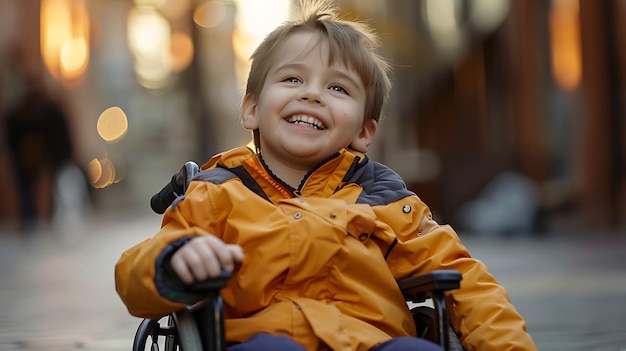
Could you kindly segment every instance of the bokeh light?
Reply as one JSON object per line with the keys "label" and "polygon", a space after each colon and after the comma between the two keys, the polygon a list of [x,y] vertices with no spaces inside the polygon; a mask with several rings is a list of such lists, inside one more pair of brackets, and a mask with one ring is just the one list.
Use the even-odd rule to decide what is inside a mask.
{"label": "bokeh light", "polygon": [[174,32],[171,36],[171,40],[170,44],[171,48],[171,69],[176,72],[180,72],[184,70],[189,66],[193,59],[194,53],[194,46],[191,38],[189,34],[185,32],[177,31],[179,32]]}
{"label": "bokeh light", "polygon": [[572,90],[579,86],[582,78],[582,62],[580,37],[579,6],[578,0],[557,0],[552,2],[552,8],[550,14],[550,25],[551,63],[553,75],[555,80],[559,86],[566,90]]}
{"label": "bokeh light", "polygon": [[109,152],[103,148],[99,156],[95,157],[87,164],[86,169],[87,177],[90,185],[95,188],[102,189],[114,184],[119,183],[126,175],[126,159],[119,153],[114,152],[109,155]]}
{"label": "bokeh light", "polygon": [[267,0],[263,1],[249,0],[236,0],[237,11],[235,20],[236,24],[232,39],[234,52],[236,57],[235,73],[239,85],[243,87],[250,68],[250,57],[255,49],[265,37],[269,33],[274,29],[277,23],[282,23],[290,19],[290,10],[293,3],[289,0]]}
{"label": "bokeh light", "polygon": [[83,0],[41,0],[40,29],[41,40],[40,45],[43,62],[53,77],[67,85],[71,85],[81,78],[88,68],[90,47],[89,38],[90,18]]}
{"label": "bokeh light", "polygon": [[125,114],[121,108],[117,107],[112,107],[105,110],[98,119],[97,124],[97,129],[98,133],[102,139],[109,143],[114,143],[122,139],[126,135],[128,128],[128,122]]}
{"label": "bokeh light", "polygon": [[510,11],[511,5],[509,0],[472,0],[469,9],[469,16],[473,26],[479,31],[486,32],[494,30],[506,17]]}
{"label": "bokeh light", "polygon": [[427,25],[435,43],[442,51],[449,52],[453,52],[458,50],[463,41],[462,30],[459,20],[463,10],[461,2],[454,0],[426,0],[422,2],[423,8],[424,20]]}
{"label": "bokeh light", "polygon": [[164,0],[161,4],[157,5],[158,10],[165,16],[170,19],[181,19],[186,21],[188,19],[185,18],[190,10],[191,6],[191,0]]}
{"label": "bokeh light", "polygon": [[226,10],[225,6],[222,2],[218,1],[207,1],[197,6],[193,14],[193,19],[196,24],[202,27],[207,28],[211,28],[216,27],[223,22],[226,15]]}
{"label": "bokeh light", "polygon": [[131,11],[128,18],[128,42],[135,59],[134,67],[140,84],[149,89],[161,89],[167,85],[172,71],[171,61],[172,62],[170,41],[171,37],[171,30],[169,22],[155,9],[151,7],[143,6],[134,8]]}
{"label": "bokeh light", "polygon": [[91,185],[95,185],[101,177],[102,173],[102,166],[100,162],[97,158],[93,158],[87,165],[87,173],[89,182]]}
{"label": "bokeh light", "polygon": [[73,78],[78,75],[76,73],[81,71],[87,63],[88,53],[88,49],[86,41],[82,38],[77,38],[65,42],[62,47],[60,53],[61,72],[67,77]]}

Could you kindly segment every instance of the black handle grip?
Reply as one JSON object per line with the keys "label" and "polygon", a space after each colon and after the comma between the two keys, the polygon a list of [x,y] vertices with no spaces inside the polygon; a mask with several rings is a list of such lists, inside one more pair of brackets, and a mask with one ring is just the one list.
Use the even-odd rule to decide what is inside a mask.
{"label": "black handle grip", "polygon": [[152,196],[150,203],[151,207],[153,211],[159,214],[163,214],[176,198],[183,186],[177,187],[172,184],[176,185],[176,174],[172,176],[172,180],[167,184],[157,193]]}
{"label": "black handle grip", "polygon": [[199,171],[199,167],[194,161],[187,161],[179,171],[173,175],[169,183],[164,186],[160,191],[152,196],[150,204],[153,211],[159,214],[163,214],[176,198],[178,196],[184,194],[185,191],[191,180]]}
{"label": "black handle grip", "polygon": [[219,276],[214,278],[211,278],[201,282],[196,282],[192,284],[186,286],[185,290],[189,292],[198,293],[203,293],[211,290],[216,291],[221,289],[226,286],[231,276],[231,273],[223,269],[222,269]]}

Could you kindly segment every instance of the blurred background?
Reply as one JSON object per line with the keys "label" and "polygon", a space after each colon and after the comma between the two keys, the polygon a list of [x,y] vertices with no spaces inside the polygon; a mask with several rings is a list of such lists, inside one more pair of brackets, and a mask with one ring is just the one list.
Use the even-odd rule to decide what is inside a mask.
{"label": "blurred background", "polygon": [[[384,53],[392,63],[394,88],[369,157],[393,167],[431,208],[440,223],[452,223],[478,258],[485,260],[504,282],[545,349],[618,350],[564,342],[595,329],[626,350],[626,335],[610,328],[624,324],[625,262],[621,253],[626,246],[626,33],[626,0],[336,0],[346,18],[360,18],[375,27],[382,40]],[[47,327],[31,324],[33,316],[78,303],[76,319],[87,320],[86,313],[114,316],[108,320],[83,324],[84,329],[112,321],[123,327],[122,346],[130,340],[136,321],[127,316],[112,287],[112,268],[123,249],[158,231],[159,217],[150,213],[149,200],[188,159],[201,163],[217,152],[250,142],[251,136],[239,126],[238,111],[252,50],[275,25],[291,18],[291,0],[0,0],[0,264],[8,268],[0,280],[0,289],[8,311],[0,321],[0,345],[19,345],[51,350]],[[58,282],[83,290],[87,281],[102,305],[97,308]],[[578,308],[602,294],[603,312],[580,317]],[[566,333],[542,335],[565,321],[575,326],[555,328]],[[24,290],[35,285],[42,293],[26,299]],[[53,345],[84,345],[71,336]],[[118,349],[119,343],[101,343],[91,349]],[[42,294],[58,293],[42,308]],[[47,342],[33,342],[33,333],[42,335]],[[559,294],[568,289],[571,301]],[[82,330],[72,323],[63,328]]]}
{"label": "blurred background", "polygon": [[[594,228],[625,228],[626,219],[626,124],[626,59],[623,17],[626,13],[625,1],[422,0],[364,1],[337,0],[346,16],[364,19],[377,29],[393,66],[394,91],[370,157],[394,167],[431,207],[439,219],[467,232],[523,232],[546,233]],[[290,0],[257,1],[127,0],[0,0],[0,107],[2,122],[0,192],[6,200],[0,204],[0,219],[6,223],[20,223],[20,200],[28,200],[28,188],[36,189],[29,211],[40,221],[50,221],[86,191],[97,211],[147,211],[146,200],[187,159],[203,162],[218,151],[247,143],[251,137],[238,124],[238,108],[252,51],[267,32],[290,17]],[[81,170],[87,186],[79,191],[58,189],[74,168]],[[46,100],[48,105],[35,108],[34,103]],[[494,220],[515,213],[515,219]],[[66,186],[75,187],[80,183],[69,181]]]}
{"label": "blurred background", "polygon": [[[553,232],[624,228],[626,221],[626,123],[626,45],[625,2],[617,0],[430,0],[358,1],[342,0],[337,2],[347,17],[359,17],[372,24],[382,37],[385,53],[393,63],[394,90],[370,157],[394,167],[431,207],[441,222],[454,223],[459,230],[469,232]],[[213,153],[249,142],[250,137],[238,124],[238,111],[251,51],[269,30],[290,17],[290,0],[255,1],[141,0],[0,0],[0,109],[1,113],[0,166],[0,220],[8,226],[20,224],[20,200],[27,200],[29,187],[37,196],[28,210],[40,221],[49,221],[85,191],[98,212],[148,211],[146,200],[186,160],[206,161]],[[61,190],[64,177],[80,176],[79,169],[87,185],[85,189]],[[46,99],[50,104],[35,111],[28,99]],[[54,198],[57,193],[66,193],[68,199]],[[67,186],[76,187],[80,182],[69,181]]]}

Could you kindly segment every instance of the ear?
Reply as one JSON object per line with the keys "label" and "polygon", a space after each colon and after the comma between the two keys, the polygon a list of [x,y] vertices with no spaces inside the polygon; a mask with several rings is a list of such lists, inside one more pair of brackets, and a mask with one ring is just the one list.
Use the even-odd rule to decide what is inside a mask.
{"label": "ear", "polygon": [[252,95],[248,94],[243,99],[240,111],[240,119],[243,127],[248,130],[253,130],[258,129],[258,121],[256,113],[257,109],[257,103],[255,99]]}
{"label": "ear", "polygon": [[362,153],[366,153],[369,147],[373,140],[375,134],[377,130],[377,121],[370,118],[364,122],[361,130],[355,139],[350,144],[351,148],[357,151]]}

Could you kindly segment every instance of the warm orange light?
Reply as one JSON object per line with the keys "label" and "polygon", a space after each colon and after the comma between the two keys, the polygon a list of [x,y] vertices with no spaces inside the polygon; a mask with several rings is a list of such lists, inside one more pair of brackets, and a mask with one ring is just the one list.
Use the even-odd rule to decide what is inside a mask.
{"label": "warm orange light", "polygon": [[196,24],[202,27],[207,28],[212,28],[217,26],[222,23],[225,18],[226,13],[226,9],[224,4],[218,1],[208,1],[197,6],[193,14],[193,19]]}
{"label": "warm orange light", "polygon": [[86,68],[89,54],[87,45],[84,39],[80,38],[66,41],[62,47],[60,53],[60,71],[62,72],[63,76],[71,80],[78,78],[83,73]]}
{"label": "warm orange light", "polygon": [[41,51],[44,63],[50,72],[55,78],[59,78],[59,52],[65,41],[71,38],[71,24],[70,5],[68,0],[42,0],[41,5],[40,21]]}
{"label": "warm orange light", "polygon": [[189,34],[184,32],[175,32],[171,34],[170,44],[171,56],[172,60],[171,65],[171,69],[176,72],[180,72],[187,68],[192,61],[194,53],[194,46],[191,38]]}
{"label": "warm orange light", "polygon": [[101,173],[99,178],[94,182],[92,184],[93,187],[101,189],[106,187],[110,185],[114,182],[115,178],[115,169],[112,163],[109,159],[104,159],[98,161],[101,167]]}
{"label": "warm orange light", "polygon": [[87,167],[87,171],[90,184],[94,185],[98,182],[101,177],[102,173],[102,166],[99,160],[94,158],[88,163]]}
{"label": "warm orange light", "polygon": [[95,188],[100,189],[107,187],[115,182],[115,168],[112,162],[107,158],[101,160],[99,159],[94,159],[89,163],[88,168],[90,184]]}
{"label": "warm orange light", "polygon": [[112,143],[119,141],[126,135],[128,128],[128,122],[125,114],[121,108],[117,107],[112,107],[105,110],[100,116],[97,121],[97,130],[101,138],[107,142]]}
{"label": "warm orange light", "polygon": [[110,158],[106,155],[101,158],[95,158],[90,161],[87,166],[87,171],[89,182],[91,186],[98,189],[102,189],[119,182],[124,178],[126,171],[126,167],[124,158],[121,155],[113,153]]}
{"label": "warm orange light", "polygon": [[41,53],[45,65],[53,77],[67,84],[74,82],[85,74],[89,60],[89,17],[83,0],[42,0],[40,17]]}
{"label": "warm orange light", "polygon": [[166,0],[157,5],[159,11],[164,14],[167,18],[172,19],[180,19],[184,18],[187,14],[191,7],[191,3],[190,0]]}
{"label": "warm orange light", "polygon": [[86,71],[89,61],[90,44],[89,41],[89,29],[90,25],[89,16],[83,0],[74,0],[72,12],[72,37],[65,42],[61,48],[60,55],[60,59],[61,73],[66,81],[73,81],[83,76]]}
{"label": "warm orange light", "polygon": [[290,19],[290,9],[292,4],[292,0],[265,0],[261,1],[253,0],[236,0],[234,3],[237,10],[235,14],[235,26],[232,36],[232,43],[235,56],[235,73],[238,86],[244,86],[250,67],[250,57],[254,50],[266,36],[269,33],[274,29],[274,24],[283,22]]}
{"label": "warm orange light", "polygon": [[578,0],[554,0],[552,4],[552,9],[550,13],[551,65],[554,78],[558,85],[566,90],[572,90],[580,85],[582,74],[582,62],[580,38],[579,5]]}

